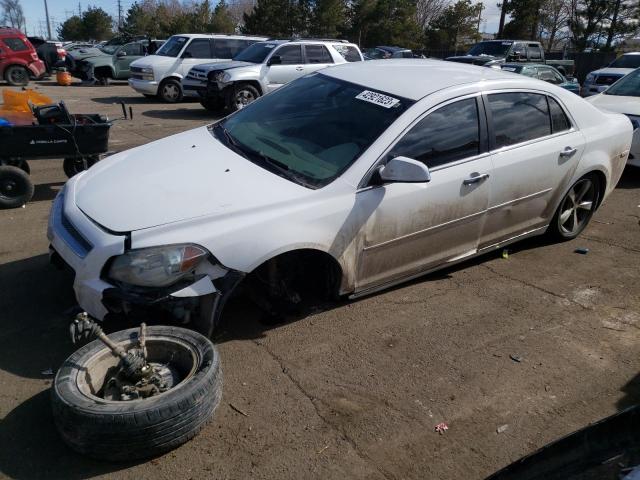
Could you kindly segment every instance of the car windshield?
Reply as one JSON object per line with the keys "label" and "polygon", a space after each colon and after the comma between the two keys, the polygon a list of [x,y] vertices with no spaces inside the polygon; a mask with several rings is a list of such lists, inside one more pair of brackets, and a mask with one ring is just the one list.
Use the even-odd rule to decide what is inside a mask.
{"label": "car windshield", "polygon": [[507,53],[513,42],[498,42],[493,41],[489,42],[481,42],[477,44],[469,50],[468,55],[478,56],[482,55],[495,56],[506,56]]}
{"label": "car windshield", "polygon": [[187,42],[189,38],[181,36],[171,36],[155,53],[155,55],[163,56],[168,57],[177,57]]}
{"label": "car windshield", "polygon": [[212,127],[215,136],[237,153],[280,176],[310,188],[320,188],[331,182],[349,167],[413,102],[406,99],[375,91],[321,74],[313,74],[295,81],[262,98]]}
{"label": "car windshield", "polygon": [[616,82],[603,93],[608,95],[627,96],[640,97],[640,68],[639,68],[625,76]]}
{"label": "car windshield", "polygon": [[262,63],[267,56],[278,44],[272,43],[259,42],[254,44],[243,50],[232,59],[235,61],[241,61],[253,63]]}
{"label": "car windshield", "polygon": [[105,45],[100,47],[99,46],[99,50],[106,54],[113,55],[116,51],[121,45]]}
{"label": "car windshield", "polygon": [[623,55],[619,57],[610,64],[609,67],[614,68],[640,68],[640,54],[635,54],[633,55]]}

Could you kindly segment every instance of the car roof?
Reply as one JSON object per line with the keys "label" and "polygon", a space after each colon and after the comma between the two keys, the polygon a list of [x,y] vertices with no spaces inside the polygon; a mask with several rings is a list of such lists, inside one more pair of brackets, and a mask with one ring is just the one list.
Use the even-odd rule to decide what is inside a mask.
{"label": "car roof", "polygon": [[17,29],[10,27],[0,26],[0,36],[20,36],[25,37],[24,33]]}
{"label": "car roof", "polygon": [[522,75],[514,74],[491,68],[439,60],[421,59],[386,59],[342,64],[322,71],[322,74],[366,87],[413,100],[418,100],[432,93],[449,87],[492,80],[515,80],[527,85],[539,86],[538,81]]}
{"label": "car roof", "polygon": [[176,34],[173,36],[180,36],[192,38],[218,38],[241,39],[255,39],[261,41],[265,40],[269,37],[261,36],[255,36],[235,34],[214,34],[216,33],[208,34],[197,34],[186,33],[182,34]]}

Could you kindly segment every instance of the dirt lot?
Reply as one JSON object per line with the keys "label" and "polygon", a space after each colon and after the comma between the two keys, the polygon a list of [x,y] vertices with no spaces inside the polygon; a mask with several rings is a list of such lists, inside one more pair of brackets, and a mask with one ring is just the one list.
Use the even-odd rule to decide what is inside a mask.
{"label": "dirt lot", "polygon": [[[640,400],[640,170],[628,168],[619,185],[582,236],[571,243],[551,244],[539,239],[515,245],[507,260],[496,253],[360,301],[340,304],[279,326],[262,326],[253,308],[239,303],[229,314],[216,340],[222,356],[225,377],[224,398],[211,424],[194,440],[171,453],[147,462],[126,465],[95,462],[78,456],[61,444],[53,427],[49,403],[50,377],[42,372],[57,368],[73,350],[67,331],[68,309],[74,305],[70,276],[47,265],[46,221],[52,199],[65,180],[60,159],[32,162],[32,175],[37,186],[34,200],[23,209],[0,211],[0,456],[0,473],[11,478],[82,478],[91,477],[151,479],[202,478],[354,478],[479,479],[548,442]],[[105,87],[59,87],[41,82],[40,91],[66,101],[72,112],[119,114],[120,98],[134,106],[134,120],[113,126],[111,148],[117,151],[207,123],[214,118],[196,103],[166,105],[143,98],[124,85]],[[436,434],[433,427],[444,420],[450,426],[445,435]],[[573,253],[576,247],[589,247],[588,255]],[[230,404],[248,414],[241,416]]]}

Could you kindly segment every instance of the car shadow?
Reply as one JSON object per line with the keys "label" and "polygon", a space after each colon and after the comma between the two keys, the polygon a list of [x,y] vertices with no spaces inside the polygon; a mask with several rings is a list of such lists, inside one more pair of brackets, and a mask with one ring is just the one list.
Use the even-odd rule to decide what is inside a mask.
{"label": "car shadow", "polygon": [[140,114],[143,116],[158,119],[196,120],[205,120],[210,121],[222,118],[227,114],[223,109],[218,112],[212,112],[202,108],[192,109],[194,108],[177,108],[179,109],[155,110],[148,110]]}
{"label": "car shadow", "polygon": [[632,406],[640,404],[640,373],[638,373],[623,386],[621,390],[625,395],[617,401],[616,405],[619,410],[623,410]]}
{"label": "car shadow", "polygon": [[30,202],[45,201],[49,201],[55,198],[55,197],[59,192],[65,182],[54,182],[50,183],[36,184],[34,187],[34,194]]}
{"label": "car shadow", "polygon": [[128,105],[129,104],[136,105],[134,104],[150,105],[161,104],[165,104],[160,99],[154,98],[148,98],[141,95],[137,95],[132,91],[133,96],[119,96],[97,97],[92,98],[91,100],[97,103],[106,104],[106,105],[119,104],[123,102]]}
{"label": "car shadow", "polygon": [[627,165],[620,180],[615,188],[628,189],[635,189],[640,188],[640,167],[636,167]]}
{"label": "car shadow", "polygon": [[26,400],[9,412],[0,423],[0,470],[7,478],[24,479],[41,479],[64,478],[69,480],[88,478],[113,472],[128,468],[143,462],[110,463],[91,459],[75,453],[62,442],[56,430],[52,415],[50,390],[46,389]]}

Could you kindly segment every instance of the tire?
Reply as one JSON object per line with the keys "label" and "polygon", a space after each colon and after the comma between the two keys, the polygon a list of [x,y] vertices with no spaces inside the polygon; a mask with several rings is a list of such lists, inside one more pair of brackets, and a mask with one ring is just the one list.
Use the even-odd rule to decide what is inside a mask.
{"label": "tire", "polygon": [[29,71],[25,67],[18,65],[13,65],[6,69],[5,74],[5,79],[10,85],[15,86],[23,86],[29,84]]}
{"label": "tire", "polygon": [[96,81],[99,85],[104,86],[109,86],[110,84],[111,79],[109,77],[103,76],[96,76]]}
{"label": "tire", "polygon": [[175,103],[180,102],[183,98],[183,93],[182,88],[180,83],[174,79],[167,79],[160,84],[158,91],[158,96],[164,101],[168,103]]}
{"label": "tire", "polygon": [[[222,373],[218,354],[213,344],[205,337],[195,331],[169,326],[149,326],[147,330],[147,347],[150,361],[166,362],[173,361],[173,355],[191,361],[181,366],[189,373],[172,388],[165,392],[145,399],[129,400],[108,400],[94,395],[89,391],[96,386],[88,384],[99,374],[99,368],[92,370],[96,365],[117,364],[117,359],[98,339],[79,349],[66,360],[57,373],[52,386],[52,405],[55,424],[63,440],[75,451],[94,458],[119,461],[147,458],[167,452],[193,438],[208,422],[220,402],[222,393]],[[138,329],[129,329],[109,335],[110,339],[125,348],[130,345],[137,346]]]}
{"label": "tire", "polygon": [[602,188],[599,179],[594,175],[586,175],[573,184],[561,201],[549,227],[549,232],[556,240],[563,241],[571,240],[577,237],[586,227],[591,219],[599,203]]}
{"label": "tire", "polygon": [[64,159],[63,164],[63,169],[67,177],[70,178],[83,171],[86,170],[99,161],[99,158],[95,156],[89,156],[80,158],[76,157],[69,157]]}
{"label": "tire", "polygon": [[18,167],[5,165],[0,167],[0,208],[18,208],[27,203],[33,197],[34,191],[34,186],[29,176],[25,171]]}
{"label": "tire", "polygon": [[253,86],[246,83],[242,83],[226,89],[225,102],[226,107],[230,112],[234,112],[245,107],[260,97],[260,92]]}
{"label": "tire", "polygon": [[211,97],[207,98],[202,98],[199,103],[207,110],[213,112],[217,112],[223,109],[223,104],[219,98],[215,97]]}

